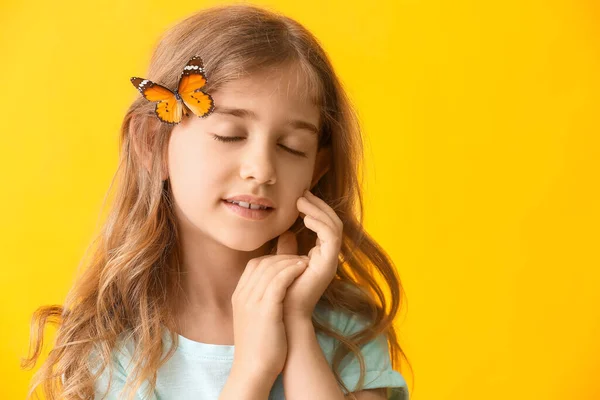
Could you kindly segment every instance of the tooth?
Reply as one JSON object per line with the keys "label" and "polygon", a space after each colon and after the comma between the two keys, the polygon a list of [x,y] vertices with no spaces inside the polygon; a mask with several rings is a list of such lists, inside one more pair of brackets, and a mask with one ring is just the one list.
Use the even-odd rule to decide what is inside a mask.
{"label": "tooth", "polygon": [[249,203],[240,201],[230,201],[231,203],[250,209],[258,210],[256,209],[266,210],[268,207]]}

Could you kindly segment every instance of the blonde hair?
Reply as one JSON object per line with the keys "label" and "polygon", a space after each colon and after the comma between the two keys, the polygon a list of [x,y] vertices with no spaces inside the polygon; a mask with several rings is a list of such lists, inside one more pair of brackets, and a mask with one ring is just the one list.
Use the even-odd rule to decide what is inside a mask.
{"label": "blonde hair", "polygon": [[[146,378],[154,390],[158,370],[173,354],[177,345],[177,334],[171,329],[172,346],[163,359],[162,326],[175,327],[170,301],[179,288],[181,251],[172,206],[172,194],[168,179],[163,181],[160,175],[165,171],[169,138],[173,126],[157,122],[153,104],[140,96],[130,105],[122,122],[120,140],[120,164],[111,186],[118,181],[115,198],[106,221],[90,246],[94,251],[87,267],[69,292],[64,305],[49,305],[38,308],[33,315],[31,325],[30,357],[22,360],[22,368],[32,369],[41,353],[46,322],[57,326],[55,343],[45,362],[32,378],[28,400],[41,384],[47,399],[93,398],[95,377],[88,368],[89,355],[98,349],[103,367],[110,366],[112,352],[120,335],[127,332],[135,339],[134,369],[127,379],[130,399]],[[400,308],[402,289],[395,267],[387,254],[363,228],[363,202],[358,168],[362,158],[362,138],[357,116],[326,54],[314,36],[296,21],[273,11],[250,5],[236,4],[205,9],[186,18],[169,29],[162,37],[152,55],[146,78],[175,89],[182,68],[193,55],[201,55],[209,82],[204,89],[209,93],[225,83],[259,70],[294,65],[307,80],[306,91],[298,95],[311,97],[322,109],[319,148],[327,146],[331,149],[330,168],[311,191],[334,209],[344,224],[342,246],[337,274],[321,298],[320,305],[364,318],[367,323],[364,329],[349,337],[313,318],[314,329],[340,341],[333,359],[333,371],[337,381],[349,392],[337,372],[339,364],[350,351],[358,358],[361,371],[357,391],[364,386],[365,365],[360,347],[383,333],[387,337],[393,369],[400,371],[399,354],[408,361],[398,342],[393,322]],[[300,217],[291,229],[297,232],[299,254],[306,254],[316,241],[316,233],[304,228]],[[136,145],[152,154],[151,164],[146,168],[144,161],[131,145]],[[375,276],[380,276],[389,294],[389,303]]]}

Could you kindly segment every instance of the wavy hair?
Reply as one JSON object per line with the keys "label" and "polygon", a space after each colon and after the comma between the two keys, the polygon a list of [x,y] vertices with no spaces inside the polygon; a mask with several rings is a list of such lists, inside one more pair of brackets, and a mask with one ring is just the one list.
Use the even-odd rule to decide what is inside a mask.
{"label": "wavy hair", "polygon": [[[55,342],[46,360],[32,378],[27,399],[41,386],[47,400],[93,398],[96,375],[88,367],[89,356],[97,350],[102,367],[110,366],[111,354],[121,335],[126,333],[135,339],[134,372],[127,377],[126,388],[131,399],[145,379],[154,390],[158,370],[173,354],[178,342],[177,334],[171,329],[172,346],[163,359],[162,326],[176,327],[170,308],[180,285],[181,274],[180,265],[181,254],[169,180],[161,178],[166,166],[168,144],[172,126],[158,122],[154,114],[155,104],[139,96],[129,107],[122,122],[119,141],[120,163],[106,196],[117,182],[116,192],[105,222],[87,250],[90,260],[81,264],[87,266],[67,295],[64,305],[45,305],[34,311],[31,323],[30,355],[22,360],[22,368],[32,369],[41,353],[46,323],[57,326]],[[347,337],[313,317],[314,329],[340,341],[333,359],[333,371],[337,381],[349,392],[338,372],[340,363],[351,351],[360,363],[360,378],[354,392],[364,387],[365,364],[360,347],[382,334],[386,335],[393,369],[400,371],[400,355],[410,364],[399,344],[393,322],[399,311],[404,291],[390,257],[363,228],[363,193],[359,168],[363,160],[363,145],[358,117],[325,52],[315,37],[298,22],[274,11],[251,5],[235,4],[204,9],[182,20],[168,29],[161,37],[151,57],[147,79],[175,88],[182,68],[193,55],[202,55],[208,80],[206,91],[216,90],[225,83],[259,70],[295,65],[308,83],[302,96],[308,96],[318,104],[321,111],[319,149],[327,145],[331,150],[330,168],[310,191],[334,208],[344,225],[338,272],[320,299],[320,305],[364,318],[367,323],[361,331]],[[300,217],[291,229],[297,234],[299,254],[307,254],[316,241],[316,233],[304,227]],[[138,148],[153,155],[149,161],[139,155]],[[276,247],[276,238],[270,242],[271,253]]]}

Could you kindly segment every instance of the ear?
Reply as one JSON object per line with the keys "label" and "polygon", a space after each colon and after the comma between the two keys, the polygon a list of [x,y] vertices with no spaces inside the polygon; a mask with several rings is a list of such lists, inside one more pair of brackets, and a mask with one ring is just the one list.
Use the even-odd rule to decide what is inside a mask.
{"label": "ear", "polygon": [[331,157],[332,152],[330,146],[328,146],[320,149],[317,154],[315,162],[315,166],[311,183],[310,188],[311,190],[326,172],[330,169]]}
{"label": "ear", "polygon": [[[152,168],[152,141],[154,136],[159,133],[160,123],[154,116],[140,114],[136,114],[131,117],[129,128],[130,141],[137,156],[141,161],[146,170],[151,174]],[[168,177],[168,169],[166,165],[166,160],[164,160],[163,170],[161,178],[164,182]]]}

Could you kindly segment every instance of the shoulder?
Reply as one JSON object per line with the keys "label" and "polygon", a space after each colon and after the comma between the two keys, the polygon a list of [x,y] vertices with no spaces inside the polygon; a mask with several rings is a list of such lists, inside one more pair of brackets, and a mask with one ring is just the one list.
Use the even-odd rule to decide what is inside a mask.
{"label": "shoulder", "polygon": [[[118,336],[115,347],[111,349],[111,368],[118,367],[117,370],[124,370],[123,366],[128,364],[133,357],[134,351],[134,345],[131,333],[129,332],[123,332]],[[92,348],[88,357],[88,362],[91,368],[92,372],[97,371],[101,365],[101,347],[99,343],[96,343]]]}
{"label": "shoulder", "polygon": [[[381,334],[360,347],[360,351],[364,359],[364,389],[390,388],[386,398],[397,400],[408,400],[409,396],[406,382],[403,376],[392,368],[387,338],[385,334]],[[342,310],[331,310],[321,306],[315,309],[315,314],[318,320],[327,324],[344,336],[349,337],[363,330],[370,323],[366,319],[350,312]],[[346,386],[352,391],[358,383],[360,376],[360,362],[354,353],[349,352],[340,363],[338,369],[340,377]],[[319,332],[317,336],[325,356],[331,367],[334,354],[340,344],[338,340]]]}
{"label": "shoulder", "polygon": [[[101,398],[105,395],[108,395],[108,399],[115,399],[120,398],[128,377],[132,371],[133,367],[134,347],[134,342],[130,332],[124,332],[118,336],[115,347],[110,350],[110,359],[108,365],[103,367],[102,361],[100,357],[100,347],[98,344],[93,347],[88,359],[91,374],[97,374],[94,383],[94,389],[96,398]],[[142,395],[148,388],[148,382],[144,381],[137,392],[136,400],[146,398]],[[155,399],[152,394],[148,399]]]}
{"label": "shoulder", "polygon": [[349,311],[342,309],[332,309],[318,303],[314,314],[318,320],[324,323],[342,335],[347,337],[355,334],[359,332],[369,325],[369,321],[363,317]]}
{"label": "shoulder", "polygon": [[[345,336],[350,336],[357,333],[362,330],[370,324],[371,322],[356,313],[341,308],[333,309],[323,303],[319,302],[315,308],[315,315],[318,319],[323,320],[334,329]],[[347,282],[337,282],[338,289],[336,289],[347,293],[352,292],[360,294],[360,289],[354,284]]]}

